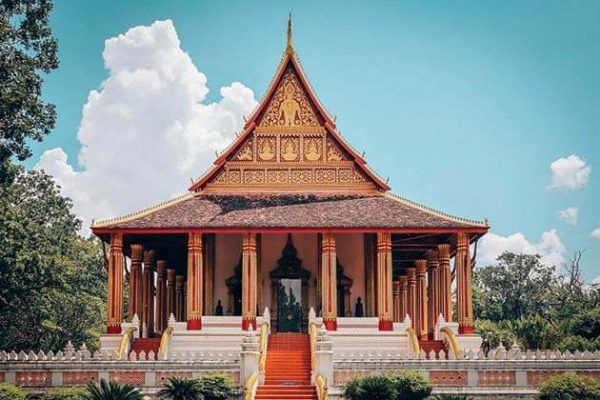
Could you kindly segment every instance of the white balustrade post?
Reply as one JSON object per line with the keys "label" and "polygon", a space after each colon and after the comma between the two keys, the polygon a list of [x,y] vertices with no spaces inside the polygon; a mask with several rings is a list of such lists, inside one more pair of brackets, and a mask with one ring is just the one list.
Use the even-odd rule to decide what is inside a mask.
{"label": "white balustrade post", "polygon": [[326,330],[323,326],[318,332],[316,347],[315,368],[313,380],[319,375],[326,379],[328,386],[330,386],[333,381],[333,344]]}
{"label": "white balustrade post", "polygon": [[258,339],[255,331],[251,329],[242,340],[240,382],[243,387],[246,381],[253,373],[258,371],[259,346]]}

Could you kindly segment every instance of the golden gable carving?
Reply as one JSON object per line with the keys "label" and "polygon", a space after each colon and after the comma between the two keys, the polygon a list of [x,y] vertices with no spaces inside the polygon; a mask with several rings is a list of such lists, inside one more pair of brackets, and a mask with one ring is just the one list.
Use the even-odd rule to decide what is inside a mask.
{"label": "golden gable carving", "polygon": [[291,69],[288,69],[283,77],[281,82],[274,95],[263,117],[258,125],[261,127],[287,127],[291,128],[298,127],[320,127],[320,123],[314,110],[299,83],[298,79]]}

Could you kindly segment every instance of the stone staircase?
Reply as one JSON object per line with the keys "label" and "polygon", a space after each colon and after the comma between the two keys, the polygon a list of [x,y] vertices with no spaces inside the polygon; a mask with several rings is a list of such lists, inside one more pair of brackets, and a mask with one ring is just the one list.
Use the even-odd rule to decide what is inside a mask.
{"label": "stone staircase", "polygon": [[257,387],[255,399],[259,400],[264,399],[274,400],[279,399],[317,400],[316,388],[310,384],[311,372],[311,356],[309,335],[294,333],[278,333],[269,335],[265,373],[265,380],[263,385]]}

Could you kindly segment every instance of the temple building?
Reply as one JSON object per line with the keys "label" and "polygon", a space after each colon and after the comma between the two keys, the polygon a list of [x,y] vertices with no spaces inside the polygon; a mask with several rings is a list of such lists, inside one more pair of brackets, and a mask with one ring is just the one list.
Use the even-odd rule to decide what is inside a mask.
{"label": "temple building", "polygon": [[[333,336],[358,331],[380,338],[391,347],[407,342],[412,331],[423,346],[440,338],[436,333],[441,323],[452,327],[462,344],[474,339],[471,288],[471,245],[489,230],[487,223],[452,216],[393,194],[388,185],[344,139],[310,85],[292,43],[291,26],[288,26],[287,46],[273,78],[257,108],[246,120],[245,125],[232,144],[219,155],[210,169],[190,186],[186,194],[159,205],[118,218],[93,222],[92,232],[109,245],[107,331],[102,341],[105,349],[115,345],[127,326],[136,325],[138,342],[158,340],[168,326],[176,326],[172,346],[195,347],[198,339],[219,332],[240,339],[245,331],[259,328],[257,321],[268,318],[271,332],[307,332],[310,318],[321,318],[323,327]],[[124,293],[124,280],[128,280],[128,293]],[[127,296],[128,308],[123,307]]]}

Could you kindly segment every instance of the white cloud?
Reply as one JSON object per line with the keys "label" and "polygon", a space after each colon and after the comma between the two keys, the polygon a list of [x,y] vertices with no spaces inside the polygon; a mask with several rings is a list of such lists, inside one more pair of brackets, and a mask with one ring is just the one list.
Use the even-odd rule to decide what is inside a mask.
{"label": "white cloud", "polygon": [[578,213],[578,209],[575,207],[568,207],[568,208],[558,211],[558,216],[566,223],[573,226],[577,224]]}
{"label": "white cloud", "polygon": [[208,92],[206,76],[196,68],[188,54],[181,49],[179,39],[171,20],[153,22],[151,26],[137,26],[118,36],[106,40],[103,56],[109,75],[98,90],[92,90],[84,107],[81,123],[77,136],[82,146],[78,155],[80,171],[73,169],[61,147],[45,151],[35,167],[52,175],[62,187],[63,193],[73,199],[75,213],[84,219],[84,226],[89,226],[92,218],[107,218],[138,210],[186,191],[190,184],[190,178],[201,175],[214,159],[214,151],[223,149],[243,126],[243,116],[249,113],[257,104],[252,90],[237,82],[220,89],[221,100],[213,103],[203,103]]}
{"label": "white cloud", "polygon": [[557,159],[550,164],[550,168],[552,173],[552,180],[551,184],[547,186],[547,189],[563,189],[574,190],[579,189],[587,185],[591,171],[591,167],[577,155],[570,155],[570,156]]}
{"label": "white cloud", "polygon": [[590,237],[594,239],[600,240],[600,228],[596,228],[590,233]]}
{"label": "white cloud", "polygon": [[542,256],[542,264],[560,266],[564,263],[564,255],[566,248],[556,230],[552,229],[543,233],[539,242],[533,243],[526,239],[522,233],[516,233],[505,237],[492,233],[485,235],[479,244],[478,251],[478,264],[481,265],[495,264],[497,257],[506,251],[515,253],[532,254],[538,254]]}
{"label": "white cloud", "polygon": [[600,276],[597,276],[597,277],[593,279],[591,283],[593,287],[594,286],[600,286]]}

